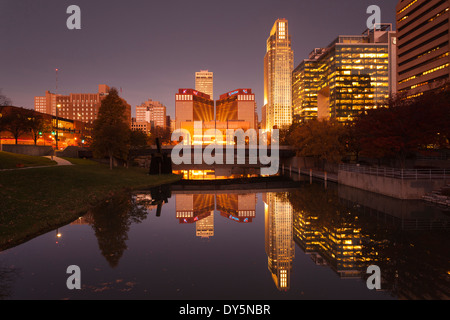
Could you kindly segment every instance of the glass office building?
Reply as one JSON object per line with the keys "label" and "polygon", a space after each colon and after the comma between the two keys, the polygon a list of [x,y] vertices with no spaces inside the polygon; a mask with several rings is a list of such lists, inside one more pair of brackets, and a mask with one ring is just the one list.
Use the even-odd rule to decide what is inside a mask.
{"label": "glass office building", "polygon": [[395,33],[391,31],[391,25],[383,25],[379,30],[373,31],[368,30],[361,35],[353,36],[340,36],[327,47],[323,49],[317,49],[309,56],[313,59],[304,60],[293,72],[293,105],[294,119],[299,123],[316,118],[321,119],[335,119],[341,122],[350,122],[362,111],[384,105],[392,92],[392,87],[389,75],[395,74],[395,65],[391,62],[389,56],[395,54],[395,47],[391,45],[391,41],[395,37]]}

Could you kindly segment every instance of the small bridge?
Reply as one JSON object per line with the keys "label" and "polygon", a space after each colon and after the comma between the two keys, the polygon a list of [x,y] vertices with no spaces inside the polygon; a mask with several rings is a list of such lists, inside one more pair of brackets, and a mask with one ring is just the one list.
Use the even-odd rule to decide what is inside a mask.
{"label": "small bridge", "polygon": [[[183,152],[190,148],[191,157],[186,159],[185,163],[177,164],[173,163],[172,167],[174,171],[189,170],[214,170],[222,175],[231,174],[242,174],[258,172],[264,167],[270,167],[271,163],[267,164],[267,161],[261,163],[261,156],[266,156],[268,161],[274,161],[278,160],[280,168],[282,163],[296,156],[296,152],[293,148],[285,146],[280,146],[276,149],[271,149],[270,146],[262,152],[257,148],[251,146],[230,148],[226,146],[223,147],[222,159],[220,159],[220,153],[211,152],[207,150],[208,146],[184,146]],[[159,151],[156,145],[151,148],[131,150],[131,158],[135,159],[139,159],[150,162],[151,156],[158,153],[171,157],[174,146],[162,146]],[[204,157],[205,153],[214,158],[217,163],[211,164],[206,163]],[[227,155],[232,154],[232,157],[227,159]],[[202,156],[199,158],[200,152]]]}

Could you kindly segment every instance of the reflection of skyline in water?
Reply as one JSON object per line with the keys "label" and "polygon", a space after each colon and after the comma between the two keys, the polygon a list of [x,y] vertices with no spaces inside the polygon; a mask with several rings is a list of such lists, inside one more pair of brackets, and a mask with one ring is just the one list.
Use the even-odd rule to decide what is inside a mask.
{"label": "reflection of skyline in water", "polygon": [[277,288],[285,291],[290,289],[290,276],[292,268],[292,264],[295,254],[295,249],[292,230],[293,212],[292,205],[284,199],[286,193],[277,194],[275,193],[267,193],[263,195],[265,211],[265,239],[266,253],[268,257],[268,268],[272,275],[273,280]]}
{"label": "reflection of skyline in water", "polygon": [[[365,280],[367,276],[366,270],[372,263],[384,267],[388,276],[384,277],[382,288],[393,292],[397,291],[399,271],[391,268],[392,261],[398,261],[398,256],[390,256],[392,247],[402,238],[402,234],[385,224],[387,216],[402,227],[414,225],[419,227],[424,224],[440,229],[448,229],[448,217],[444,216],[436,217],[439,213],[429,216],[428,223],[426,218],[417,214],[400,212],[400,216],[391,216],[385,212],[380,218],[380,211],[375,218],[362,213],[360,208],[368,209],[361,204],[349,203],[348,194],[357,194],[358,191],[333,188],[325,190],[320,185],[304,185],[301,189],[275,193],[273,192],[261,193],[264,204],[265,234],[265,245],[268,262],[268,267],[277,288],[283,291],[290,289],[290,277],[295,256],[295,244],[317,264],[330,268],[341,278],[352,278]],[[175,194],[176,206],[176,215],[181,223],[196,223],[197,237],[214,237],[214,208],[218,211],[222,217],[241,223],[249,223],[257,217],[256,209],[257,193],[219,193],[217,194]],[[377,199],[379,203],[389,204],[383,210],[399,212],[397,206],[401,206],[404,211],[407,203],[389,199]],[[443,285],[438,297],[447,296],[447,270],[443,269],[436,273],[436,277],[442,280]],[[396,292],[401,296],[416,296],[417,292],[408,294]],[[362,199],[370,200],[366,194]],[[396,252],[400,257],[402,252]],[[405,209],[411,211],[411,207]]]}
{"label": "reflection of skyline in water", "polygon": [[[186,192],[156,191],[141,193],[133,197],[123,196],[102,205],[73,223],[91,225],[95,233],[100,251],[112,268],[119,266],[128,241],[131,225],[141,224],[151,214],[170,215],[174,223],[188,226],[195,225],[194,237],[205,239],[216,237],[214,229],[219,220],[224,219],[243,226],[244,230],[254,222],[264,218],[265,250],[268,268],[276,288],[281,291],[290,291],[298,286],[292,287],[292,274],[296,271],[294,261],[303,253],[310,257],[318,268],[330,268],[341,278],[361,279],[365,283],[367,266],[374,264],[382,269],[382,289],[390,293],[393,297],[409,299],[449,299],[449,247],[443,240],[449,228],[449,218],[437,209],[431,209],[423,204],[382,199],[374,195],[331,185],[326,190],[319,184],[305,184],[298,188],[273,192],[258,190],[255,194],[249,191],[217,192]],[[165,207],[168,202],[173,202],[170,211]],[[440,231],[444,236],[432,237]],[[262,201],[262,207],[258,206],[259,197]],[[222,232],[221,237],[228,237]],[[296,244],[300,250],[295,251]]]}

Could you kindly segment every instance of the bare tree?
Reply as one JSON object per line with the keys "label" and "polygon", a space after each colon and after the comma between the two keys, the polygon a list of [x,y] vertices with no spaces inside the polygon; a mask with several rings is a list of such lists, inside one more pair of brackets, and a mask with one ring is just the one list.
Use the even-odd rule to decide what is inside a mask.
{"label": "bare tree", "polygon": [[0,90],[0,107],[6,106],[10,106],[12,104],[11,100],[1,93],[1,88]]}

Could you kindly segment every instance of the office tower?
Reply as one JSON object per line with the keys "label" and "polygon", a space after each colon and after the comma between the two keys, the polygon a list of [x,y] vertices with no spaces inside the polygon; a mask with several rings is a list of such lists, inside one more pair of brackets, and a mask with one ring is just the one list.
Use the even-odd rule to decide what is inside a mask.
{"label": "office tower", "polygon": [[274,24],[267,42],[267,51],[264,60],[264,100],[265,122],[263,125],[264,129],[268,131],[275,127],[280,128],[287,127],[292,124],[292,75],[294,59],[293,56],[293,51],[291,47],[291,38],[289,34],[288,21],[285,19],[278,19]]}
{"label": "office tower", "polygon": [[167,127],[166,108],[161,102],[155,101],[149,98],[149,100],[136,107],[136,122],[145,122],[150,123],[153,128],[158,127],[165,128]]}
{"label": "office tower", "polygon": [[320,83],[321,77],[319,66],[318,58],[324,53],[325,49],[321,48],[316,48],[309,56],[309,58],[302,61],[293,71],[292,84],[293,121],[293,122],[298,123],[310,120],[317,118],[317,110],[318,112],[317,104],[318,88]]}
{"label": "office tower", "polygon": [[398,2],[396,9],[398,58],[398,93],[403,94],[407,97],[416,97],[443,85],[445,82],[450,80],[450,59],[449,55],[450,27],[449,16],[450,0],[403,0]]}
{"label": "office tower", "polygon": [[293,261],[295,254],[295,247],[293,237],[293,208],[289,201],[284,198],[287,194],[283,193],[278,194],[274,193],[267,193],[262,195],[265,206],[265,237],[266,253],[268,257],[268,268],[272,275],[273,280],[278,289],[282,291],[287,291],[290,287],[290,277]]}
{"label": "office tower", "polygon": [[49,92],[51,91],[46,91],[44,96],[38,96],[34,97],[35,111],[55,116],[56,114],[56,107],[57,105],[56,98],[60,96],[54,93]]}
{"label": "office tower", "polygon": [[339,36],[326,48],[316,49],[310,54],[309,59],[302,61],[292,74],[293,84],[294,117],[299,123],[316,118],[321,119],[335,119],[341,122],[350,122],[359,114],[365,110],[386,104],[389,97],[395,93],[395,87],[390,81],[395,75],[395,59],[389,58],[396,55],[395,35],[390,24],[378,25],[377,30],[366,30],[362,35],[346,36]]}
{"label": "office tower", "polygon": [[238,89],[221,95],[219,100],[216,101],[216,121],[221,122],[240,121],[249,123],[244,126],[253,129],[257,129],[256,108],[255,95],[253,94],[251,89]]}
{"label": "office tower", "polygon": [[[55,94],[47,91],[45,97],[35,97],[35,110],[49,114],[67,119],[80,121],[92,124],[97,118],[99,109],[101,105],[101,101],[108,95],[110,88],[106,85],[99,85],[99,89],[97,93],[71,93],[68,95]],[[123,98],[122,100],[127,104],[126,113],[127,123],[131,124],[131,107]],[[45,99],[45,108],[43,103]]]}
{"label": "office tower", "polygon": [[209,72],[208,70],[201,70],[200,72],[196,72],[195,75],[195,90],[202,92],[209,95],[212,100],[213,98],[213,81],[214,75],[213,77],[213,72]]}

